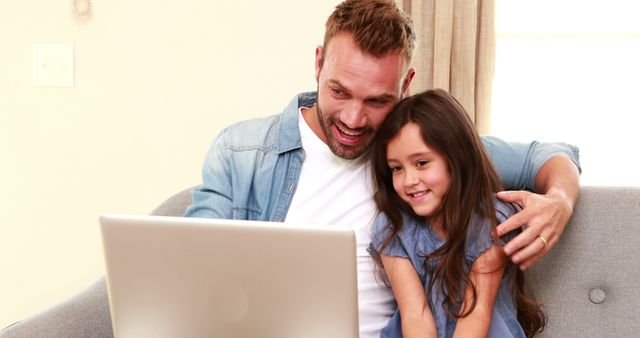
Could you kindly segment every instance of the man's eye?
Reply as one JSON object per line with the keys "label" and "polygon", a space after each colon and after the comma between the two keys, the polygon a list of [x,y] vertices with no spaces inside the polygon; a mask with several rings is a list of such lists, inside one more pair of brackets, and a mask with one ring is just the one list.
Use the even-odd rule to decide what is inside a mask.
{"label": "man's eye", "polygon": [[333,91],[334,95],[340,96],[345,94],[345,92],[343,90],[335,88],[332,88],[332,93]]}
{"label": "man's eye", "polygon": [[384,106],[388,104],[390,102],[387,100],[382,99],[380,100],[374,99],[369,101],[374,105],[379,106]]}

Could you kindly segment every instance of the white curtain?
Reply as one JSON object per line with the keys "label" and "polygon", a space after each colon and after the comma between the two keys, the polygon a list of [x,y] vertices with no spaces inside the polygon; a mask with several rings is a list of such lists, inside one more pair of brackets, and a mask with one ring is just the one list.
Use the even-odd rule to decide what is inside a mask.
{"label": "white curtain", "polygon": [[490,130],[490,120],[492,85],[495,63],[495,0],[396,0],[406,13],[412,17],[417,37],[417,46],[413,61],[416,71],[416,75],[410,89],[410,94],[433,88],[441,88],[449,91],[463,104],[481,134],[488,134]]}

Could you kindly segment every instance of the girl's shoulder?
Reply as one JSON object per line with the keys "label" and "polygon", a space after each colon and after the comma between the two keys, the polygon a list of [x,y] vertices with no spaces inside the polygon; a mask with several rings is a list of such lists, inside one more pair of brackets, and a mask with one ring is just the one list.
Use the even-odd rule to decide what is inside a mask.
{"label": "girl's shoulder", "polygon": [[393,226],[390,220],[387,215],[383,212],[379,212],[376,216],[371,226],[370,234],[371,236],[371,249],[377,251],[381,250],[384,242],[386,242],[393,232]]}
{"label": "girl's shoulder", "polygon": [[521,210],[520,206],[514,203],[503,202],[494,196],[494,203],[496,214],[496,218],[499,224],[508,218],[516,213]]}
{"label": "girl's shoulder", "polygon": [[520,209],[517,206],[510,203],[506,203],[494,198],[494,203],[496,215],[496,220],[485,218],[478,215],[472,216],[467,232],[465,251],[466,259],[470,264],[474,262],[477,257],[490,248],[494,244],[501,246],[520,232],[520,230],[515,230],[501,237],[497,237],[495,230],[496,225],[501,223],[514,214]]}
{"label": "girl's shoulder", "polygon": [[383,212],[379,212],[376,216],[371,226],[371,231],[372,237],[385,236],[389,232],[391,227],[391,223],[387,215]]}
{"label": "girl's shoulder", "polygon": [[398,246],[404,246],[412,248],[424,246],[424,243],[416,244],[418,242],[424,241],[429,234],[426,224],[422,221],[416,219],[406,214],[402,214],[402,224],[400,229],[396,234],[395,231],[397,225],[392,223],[386,214],[381,212],[377,215],[372,224],[371,231],[371,242],[375,250],[379,251],[386,241],[389,247]]}

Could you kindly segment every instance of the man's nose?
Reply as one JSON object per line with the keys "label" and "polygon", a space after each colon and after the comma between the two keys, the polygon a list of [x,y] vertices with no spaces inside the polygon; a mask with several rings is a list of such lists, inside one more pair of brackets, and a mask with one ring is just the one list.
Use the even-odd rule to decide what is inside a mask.
{"label": "man's nose", "polygon": [[365,109],[364,105],[360,102],[351,102],[342,113],[341,120],[346,126],[353,129],[357,129],[366,126],[366,116]]}

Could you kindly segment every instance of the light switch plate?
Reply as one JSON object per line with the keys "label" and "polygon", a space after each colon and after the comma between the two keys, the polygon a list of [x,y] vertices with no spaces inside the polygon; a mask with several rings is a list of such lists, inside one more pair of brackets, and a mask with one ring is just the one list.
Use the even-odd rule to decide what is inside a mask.
{"label": "light switch plate", "polygon": [[74,87],[74,45],[61,43],[45,43],[41,44],[32,44],[33,68],[33,85],[43,87]]}

